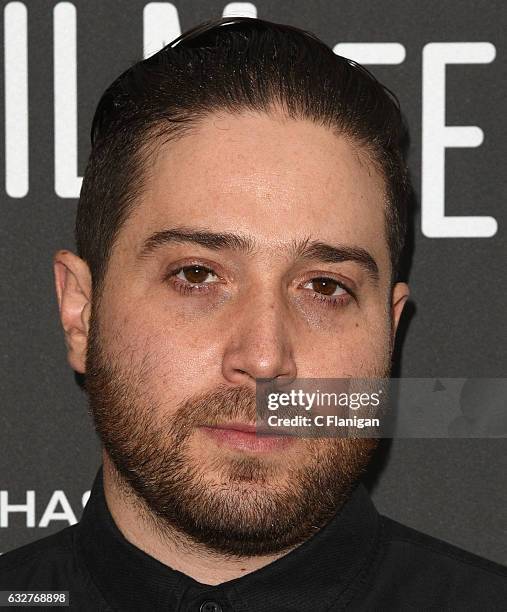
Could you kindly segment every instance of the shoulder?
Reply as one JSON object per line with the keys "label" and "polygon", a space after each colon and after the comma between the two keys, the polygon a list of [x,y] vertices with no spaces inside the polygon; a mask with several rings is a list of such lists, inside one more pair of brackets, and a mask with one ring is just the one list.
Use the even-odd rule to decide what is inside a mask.
{"label": "shoulder", "polygon": [[56,533],[7,552],[0,556],[0,590],[17,588],[24,589],[31,587],[35,588],[43,584],[45,589],[50,587],[49,582],[55,588],[59,588],[60,577],[72,572],[74,563],[73,540],[75,526],[70,526]]}
{"label": "shoulder", "polygon": [[464,550],[447,542],[426,534],[381,515],[380,558],[385,570],[393,572],[395,588],[408,594],[418,603],[424,603],[430,609],[457,609],[470,610],[479,605],[485,606],[489,610],[504,610],[507,599],[507,568],[499,564]]}
{"label": "shoulder", "polygon": [[86,612],[90,610],[105,611],[111,610],[92,581],[89,574],[76,553],[75,538],[78,528],[78,523],[49,536],[40,539],[0,555],[0,591],[32,590],[49,591],[68,591],[70,600],[70,607],[77,612]]}
{"label": "shoulder", "polygon": [[441,567],[446,566],[455,571],[484,573],[485,577],[490,574],[497,575],[505,580],[507,576],[507,567],[466,551],[456,546],[407,526],[385,516],[380,516],[383,524],[382,537],[383,541],[389,545],[396,548],[400,553],[406,552],[406,561],[424,559],[430,559]]}

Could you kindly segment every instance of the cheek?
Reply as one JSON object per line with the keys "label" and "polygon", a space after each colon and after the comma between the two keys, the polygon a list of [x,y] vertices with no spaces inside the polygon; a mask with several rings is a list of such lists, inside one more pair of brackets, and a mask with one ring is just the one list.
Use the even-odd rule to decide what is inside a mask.
{"label": "cheek", "polygon": [[367,375],[379,370],[383,371],[388,364],[390,359],[390,325],[387,316],[384,314],[370,321],[368,326],[359,324],[355,331],[356,332],[354,346],[350,349],[354,359],[354,364],[359,372],[363,371]]}
{"label": "cheek", "polygon": [[321,329],[312,331],[300,339],[300,360],[301,370],[300,377],[337,378],[351,376],[356,377],[367,376],[371,373],[385,370],[390,351],[390,342],[389,322],[384,313],[372,314],[368,317],[356,317],[341,321],[336,325],[325,330]]}
{"label": "cheek", "polygon": [[[145,401],[161,403],[166,407],[173,406],[184,397],[193,395],[216,384],[220,370],[220,361],[221,349],[213,334],[211,321],[190,322],[182,315],[169,316],[165,314],[137,306],[128,310],[122,309],[121,313],[115,314],[112,308],[103,322],[107,351],[111,355],[111,359],[120,366],[127,377],[141,387],[138,392],[143,394]],[[220,334],[217,339],[224,338]]]}

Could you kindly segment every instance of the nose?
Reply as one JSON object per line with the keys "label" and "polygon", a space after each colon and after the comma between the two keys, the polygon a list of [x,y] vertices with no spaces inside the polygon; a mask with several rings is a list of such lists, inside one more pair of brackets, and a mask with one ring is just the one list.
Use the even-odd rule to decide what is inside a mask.
{"label": "nose", "polygon": [[282,376],[284,383],[289,383],[296,378],[297,370],[293,352],[290,324],[290,314],[282,295],[276,295],[266,290],[245,297],[244,301],[238,305],[229,329],[227,341],[223,357],[223,375],[226,380],[236,385],[255,383],[256,379],[275,379]]}

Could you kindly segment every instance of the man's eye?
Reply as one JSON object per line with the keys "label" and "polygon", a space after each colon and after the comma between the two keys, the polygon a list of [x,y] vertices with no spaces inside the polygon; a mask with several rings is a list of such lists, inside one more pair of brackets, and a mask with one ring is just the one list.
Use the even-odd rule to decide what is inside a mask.
{"label": "man's eye", "polygon": [[209,275],[216,276],[211,269],[198,265],[194,265],[192,266],[185,266],[176,271],[175,276],[180,279],[187,282],[195,284],[199,284],[204,283]]}
{"label": "man's eye", "polygon": [[312,279],[302,286],[304,288],[309,287],[313,293],[311,298],[318,300],[322,305],[334,308],[347,305],[353,296],[352,291],[347,288],[346,285],[335,279],[327,277],[318,277]]}
{"label": "man's eye", "polygon": [[164,280],[180,293],[184,295],[199,294],[209,293],[212,289],[216,289],[216,282],[211,277],[219,278],[212,269],[202,265],[195,264],[191,265],[181,266],[168,272]]}
{"label": "man's eye", "polygon": [[[323,277],[312,279],[306,285],[311,285],[311,289],[317,292],[327,296],[335,295],[339,295],[347,292],[347,290],[343,284],[336,280],[331,278]],[[338,288],[338,293],[335,293]]]}

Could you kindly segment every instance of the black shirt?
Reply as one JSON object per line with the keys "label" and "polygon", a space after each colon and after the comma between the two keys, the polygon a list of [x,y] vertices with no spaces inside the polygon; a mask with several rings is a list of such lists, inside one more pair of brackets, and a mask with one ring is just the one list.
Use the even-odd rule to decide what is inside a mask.
{"label": "black shirt", "polygon": [[507,611],[507,568],[479,557],[395,522],[377,512],[363,484],[358,484],[349,500],[326,526],[294,550],[264,567],[239,578],[215,586],[205,585],[178,571],[171,569],[128,542],[114,523],[104,497],[101,466],[98,472],[80,522],[59,532],[0,556],[0,590],[66,590],[70,592],[70,610],[99,611],[264,612],[320,612],[340,610],[383,611]]}

